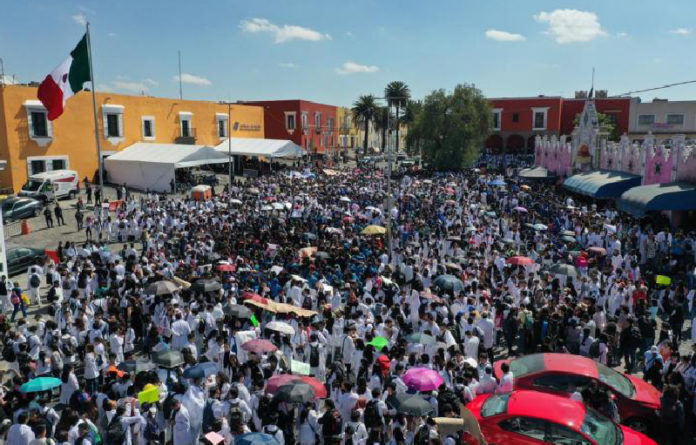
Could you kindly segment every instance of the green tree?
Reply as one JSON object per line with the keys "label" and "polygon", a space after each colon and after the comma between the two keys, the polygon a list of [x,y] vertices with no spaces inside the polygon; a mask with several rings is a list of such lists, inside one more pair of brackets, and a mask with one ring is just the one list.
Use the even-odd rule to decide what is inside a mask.
{"label": "green tree", "polygon": [[369,125],[373,119],[378,108],[375,97],[372,95],[361,95],[354,103],[351,109],[355,122],[364,125],[364,153],[367,153]]}
{"label": "green tree", "polygon": [[471,85],[461,84],[456,86],[451,94],[442,89],[434,91],[424,99],[420,111],[416,110],[420,107],[414,107],[415,117],[408,134],[408,146],[411,151],[421,150],[425,162],[434,168],[446,170],[467,167],[477,159],[479,150],[482,146],[489,132],[491,112],[488,102],[479,89]]}
{"label": "green tree", "polygon": [[[406,83],[401,81],[392,81],[385,88],[384,94],[390,107],[395,107],[396,113],[396,123],[400,122],[400,109],[406,107],[409,99],[410,99],[410,90]],[[399,126],[397,123],[396,128],[396,137],[395,152],[399,152]]]}
{"label": "green tree", "polygon": [[[597,116],[599,125],[601,130],[605,131],[608,135],[608,139],[611,141],[618,141],[619,137],[616,126],[615,122],[610,119],[609,115],[602,113],[597,112]],[[574,118],[574,127],[579,125],[581,113],[577,113]]]}
{"label": "green tree", "polygon": [[389,128],[390,118],[392,118],[390,111],[388,107],[378,107],[373,120],[374,124],[375,130],[380,132],[381,140],[381,149],[383,153],[386,147],[387,136],[387,132]]}

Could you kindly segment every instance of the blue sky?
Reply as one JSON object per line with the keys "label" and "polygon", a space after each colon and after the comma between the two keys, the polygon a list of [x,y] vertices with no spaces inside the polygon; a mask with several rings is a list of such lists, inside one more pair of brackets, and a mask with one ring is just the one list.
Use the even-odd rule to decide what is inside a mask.
{"label": "blue sky", "polygon": [[[95,74],[98,89],[127,93],[178,97],[177,50],[182,50],[185,99],[238,100],[300,98],[339,105],[350,105],[359,94],[381,94],[385,84],[392,80],[406,81],[417,99],[438,88],[450,89],[459,82],[474,83],[488,96],[571,95],[576,90],[589,88],[592,66],[596,67],[596,88],[609,90],[610,95],[695,78],[696,4],[691,0],[648,1],[640,0],[583,1],[449,0],[380,0],[316,1],[258,0],[251,2],[232,0],[163,0],[81,1],[32,0],[4,2],[0,22],[0,54],[7,74],[22,82],[42,79],[67,56],[82,35],[85,19],[91,22]],[[640,95],[645,101],[658,96],[671,99],[696,99],[696,84]]]}

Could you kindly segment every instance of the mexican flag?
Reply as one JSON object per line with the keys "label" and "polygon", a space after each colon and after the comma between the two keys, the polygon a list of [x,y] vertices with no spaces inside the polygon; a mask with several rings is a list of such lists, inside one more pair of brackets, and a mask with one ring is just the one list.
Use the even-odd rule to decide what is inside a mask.
{"label": "mexican flag", "polygon": [[38,91],[38,98],[48,110],[48,119],[53,120],[57,118],[63,113],[66,101],[75,94],[83,89],[83,83],[91,80],[90,73],[89,56],[86,33],[75,48],[65,60],[52,72],[48,75],[40,85]]}

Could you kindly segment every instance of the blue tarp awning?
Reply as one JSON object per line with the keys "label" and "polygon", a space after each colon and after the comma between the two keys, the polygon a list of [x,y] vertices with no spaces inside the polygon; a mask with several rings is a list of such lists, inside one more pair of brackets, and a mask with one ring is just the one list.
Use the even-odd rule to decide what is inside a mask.
{"label": "blue tarp awning", "polygon": [[696,210],[696,185],[679,182],[671,182],[673,183],[655,184],[635,187],[623,193],[617,203],[618,208],[637,217],[643,217],[647,212],[654,211],[669,211]]}
{"label": "blue tarp awning", "polygon": [[599,199],[612,199],[620,197],[622,193],[631,188],[640,186],[641,182],[641,176],[620,172],[602,170],[578,174],[571,176],[565,180],[563,187],[572,192],[588,196]]}

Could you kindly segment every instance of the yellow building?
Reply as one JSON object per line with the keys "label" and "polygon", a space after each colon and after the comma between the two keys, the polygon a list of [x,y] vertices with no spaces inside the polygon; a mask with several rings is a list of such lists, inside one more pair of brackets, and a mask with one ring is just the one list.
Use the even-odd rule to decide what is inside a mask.
{"label": "yellow building", "polygon": [[339,136],[338,145],[338,149],[342,151],[347,150],[351,150],[363,144],[359,138],[360,130],[355,124],[351,109],[347,107],[337,107],[337,115]]}
{"label": "yellow building", "polygon": [[[64,113],[52,122],[47,120],[45,107],[37,100],[37,87],[10,85],[0,87],[0,160],[8,161],[5,170],[0,172],[0,187],[18,191],[30,175],[39,172],[62,169],[76,170],[82,178],[93,178],[98,166],[91,92],[83,91],[68,100]],[[178,143],[216,146],[227,137],[228,106],[208,101],[196,101],[105,93],[96,94],[99,132],[103,158],[137,142]],[[233,104],[231,108],[231,137],[264,138],[263,107]]]}

